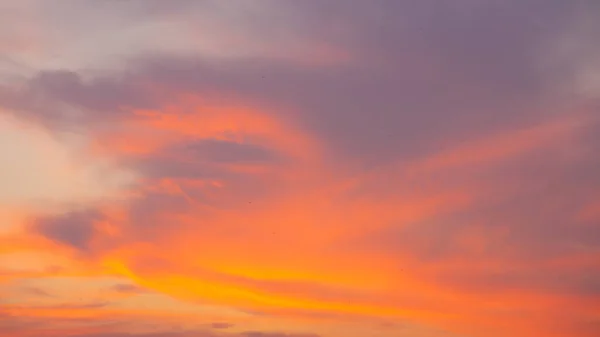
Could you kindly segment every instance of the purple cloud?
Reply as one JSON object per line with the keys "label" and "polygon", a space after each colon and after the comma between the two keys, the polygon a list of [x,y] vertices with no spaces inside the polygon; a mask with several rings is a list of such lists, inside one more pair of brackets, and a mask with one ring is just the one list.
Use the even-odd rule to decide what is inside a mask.
{"label": "purple cloud", "polygon": [[49,239],[57,242],[61,244],[67,245],[82,251],[87,251],[92,240],[96,232],[95,225],[97,222],[103,220],[104,216],[99,212],[92,210],[86,210],[84,211],[76,211],[55,216],[40,218],[35,221],[33,228],[35,231]]}

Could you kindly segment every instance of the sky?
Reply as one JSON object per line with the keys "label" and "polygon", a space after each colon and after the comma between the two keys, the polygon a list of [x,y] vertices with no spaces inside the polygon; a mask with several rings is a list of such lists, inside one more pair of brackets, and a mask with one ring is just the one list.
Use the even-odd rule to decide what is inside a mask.
{"label": "sky", "polygon": [[600,336],[600,46],[600,2],[593,0],[169,0],[0,0],[0,336],[15,337],[586,337]]}

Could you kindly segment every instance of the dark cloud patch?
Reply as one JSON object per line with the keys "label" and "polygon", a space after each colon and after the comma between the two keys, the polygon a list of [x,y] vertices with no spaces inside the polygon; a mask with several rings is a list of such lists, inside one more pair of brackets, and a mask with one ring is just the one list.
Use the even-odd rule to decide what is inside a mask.
{"label": "dark cloud patch", "polygon": [[239,333],[219,333],[207,331],[175,331],[173,332],[140,333],[118,333],[120,332],[110,333],[84,334],[74,335],[69,335],[69,337],[317,337],[320,335],[312,334],[280,333],[278,332],[264,332],[256,331]]}
{"label": "dark cloud patch", "polygon": [[29,88],[34,94],[43,95],[49,98],[88,110],[101,112],[105,114],[119,112],[126,106],[144,106],[145,101],[151,98],[147,96],[140,96],[139,88],[137,88],[131,83],[127,83],[114,78],[97,78],[87,81],[81,78],[78,73],[71,71],[59,71],[42,72],[28,82]]}
{"label": "dark cloud patch", "polygon": [[111,303],[108,302],[93,302],[89,303],[75,303],[63,304],[52,307],[52,308],[63,309],[98,309],[106,307]]}
{"label": "dark cloud patch", "polygon": [[35,220],[33,227],[35,231],[49,239],[64,245],[70,246],[81,251],[86,251],[90,249],[90,244],[96,232],[95,224],[105,218],[103,214],[94,210],[86,210],[82,211],[76,211],[59,215]]}
{"label": "dark cloud patch", "polygon": [[130,294],[140,294],[149,293],[150,291],[134,284],[118,284],[110,288],[112,289],[112,290],[119,293]]}
{"label": "dark cloud patch", "polygon": [[155,153],[142,158],[137,158],[132,166],[134,166],[148,178],[152,179],[169,178],[194,179],[205,180],[226,178],[232,175],[221,167],[212,163],[203,162],[197,160],[175,157],[162,153]]}
{"label": "dark cloud patch", "polygon": [[0,87],[0,105],[15,111],[22,117],[27,118],[52,128],[61,129],[77,127],[84,127],[88,128],[97,127],[96,123],[105,122],[118,122],[131,117],[131,108],[148,108],[157,106],[156,95],[150,94],[145,86],[127,77],[120,78],[119,75],[83,79],[81,74],[73,71],[63,70],[49,70],[42,71],[18,85]]}
{"label": "dark cloud patch", "polygon": [[265,147],[248,143],[238,143],[231,141],[212,139],[201,139],[182,142],[146,156],[131,160],[131,166],[136,167],[148,178],[171,178],[194,179],[221,179],[225,180],[239,178],[240,174],[231,169],[228,165],[256,165],[267,166],[280,164],[284,162],[284,157],[273,150]]}
{"label": "dark cloud patch", "polygon": [[241,336],[246,337],[319,337],[319,335],[310,333],[290,333],[274,332],[252,331],[249,331],[241,333]]}
{"label": "dark cloud patch", "polygon": [[217,337],[218,335],[213,334],[209,332],[203,331],[175,331],[171,332],[170,331],[166,332],[161,332],[139,333],[117,332],[92,333],[84,334],[76,334],[66,335],[69,337]]}
{"label": "dark cloud patch", "polygon": [[228,329],[234,327],[234,324],[226,322],[215,322],[210,324],[210,327],[214,329]]}
{"label": "dark cloud patch", "polygon": [[27,294],[35,296],[44,297],[52,297],[52,295],[48,292],[40,288],[36,287],[28,287],[22,290]]}
{"label": "dark cloud patch", "polygon": [[259,163],[272,162],[277,160],[277,155],[273,152],[266,148],[251,144],[247,144],[230,141],[214,139],[203,139],[190,142],[176,146],[168,150],[170,152],[175,152],[193,160],[197,159],[201,161],[205,161],[221,163],[235,163],[239,164],[252,163]]}
{"label": "dark cloud patch", "polygon": [[[84,322],[98,328],[98,332],[78,333],[71,332],[72,329],[63,330],[55,327],[58,321],[62,327],[72,324],[76,327],[81,325],[84,321],[80,319],[70,319],[60,318],[55,320],[54,324],[47,319],[35,317],[20,317],[4,314],[0,311],[0,333],[12,335],[17,335],[35,333],[42,333],[46,336],[51,337],[318,337],[319,335],[307,333],[303,334],[299,333],[271,332],[252,331],[239,333],[226,332],[225,330],[233,325],[226,323],[214,323],[212,329],[182,329],[178,330],[170,329],[159,329],[154,332],[126,332],[127,327],[131,327],[131,324],[121,324],[126,320],[89,321],[89,319]],[[149,322],[139,322],[134,325],[146,326],[150,326]]]}

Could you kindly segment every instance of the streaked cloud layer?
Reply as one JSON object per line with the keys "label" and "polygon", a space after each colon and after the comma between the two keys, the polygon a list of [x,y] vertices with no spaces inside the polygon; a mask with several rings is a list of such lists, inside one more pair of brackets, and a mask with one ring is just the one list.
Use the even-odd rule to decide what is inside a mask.
{"label": "streaked cloud layer", "polygon": [[600,332],[600,56],[600,6],[593,1],[394,1],[275,0],[77,1],[0,2],[0,286],[0,335],[63,337],[388,337],[395,336],[468,337],[597,336]]}

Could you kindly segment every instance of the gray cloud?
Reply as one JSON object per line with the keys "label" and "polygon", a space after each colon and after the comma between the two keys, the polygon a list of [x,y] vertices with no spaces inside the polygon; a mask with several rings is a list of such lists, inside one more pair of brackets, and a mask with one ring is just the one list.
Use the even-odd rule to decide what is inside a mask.
{"label": "gray cloud", "polygon": [[234,326],[234,324],[226,322],[215,322],[210,324],[211,328],[216,329],[228,329]]}
{"label": "gray cloud", "polygon": [[132,294],[138,294],[149,293],[150,291],[146,289],[136,285],[132,284],[118,284],[110,288],[113,290],[119,293]]}
{"label": "gray cloud", "polygon": [[55,216],[40,218],[34,221],[33,230],[53,241],[70,246],[79,250],[85,251],[89,249],[89,245],[96,232],[95,226],[96,222],[103,220],[104,216],[99,212],[92,210],[86,210],[82,211],[76,211]]}
{"label": "gray cloud", "polygon": [[313,334],[291,333],[274,332],[252,331],[249,331],[241,333],[241,336],[246,337],[317,337],[320,335]]}
{"label": "gray cloud", "polygon": [[[237,333],[230,333],[215,330],[223,330],[233,325],[224,323],[215,323],[212,331],[210,330],[176,330],[172,331],[166,330],[158,332],[148,332],[142,333],[122,332],[118,330],[110,332],[73,333],[53,331],[45,329],[53,324],[42,318],[24,318],[0,314],[0,333],[18,334],[36,329],[44,329],[44,335],[51,337],[144,337],[317,337],[320,335],[312,334],[306,334],[279,332],[265,332],[257,331]],[[63,323],[72,323],[76,324],[81,323],[81,319],[59,319]],[[121,321],[107,321],[106,327],[112,326],[119,328]],[[103,322],[93,322],[98,325],[101,332]],[[142,322],[142,325],[147,324]]]}
{"label": "gray cloud", "polygon": [[[444,140],[458,139],[464,131],[484,133],[522,123],[536,117],[537,106],[550,99],[548,88],[552,83],[539,73],[537,48],[558,35],[572,23],[579,1],[520,1],[453,4],[434,0],[401,2],[380,0],[368,4],[307,1],[274,3],[272,8],[287,20],[272,20],[264,30],[272,31],[279,26],[292,39],[308,38],[328,42],[358,58],[354,62],[323,68],[306,66],[269,59],[234,59],[217,63],[198,57],[185,58],[168,55],[146,55],[132,63],[128,73],[116,78],[98,78],[84,82],[76,73],[62,71],[44,72],[30,80],[30,87],[55,99],[90,110],[89,114],[105,118],[127,106],[158,107],[167,96],[155,97],[156,89],[150,94],[144,86],[150,83],[168,92],[189,92],[208,97],[227,96],[275,107],[275,113],[286,114],[304,129],[324,139],[334,155],[368,164],[406,157],[435,149]],[[182,4],[163,6],[179,8]]]}
{"label": "gray cloud", "polygon": [[229,141],[214,139],[204,139],[186,143],[169,150],[169,152],[174,151],[180,153],[189,159],[198,159],[202,161],[208,161],[220,163],[256,163],[271,162],[277,159],[276,154],[265,148],[250,144],[243,144]]}

